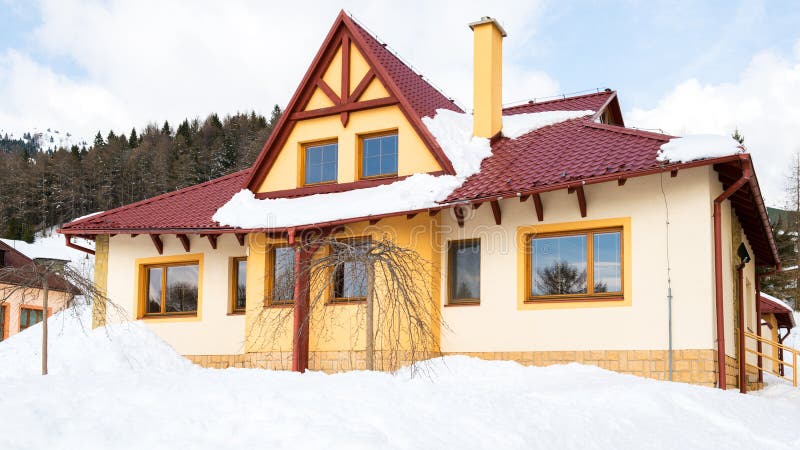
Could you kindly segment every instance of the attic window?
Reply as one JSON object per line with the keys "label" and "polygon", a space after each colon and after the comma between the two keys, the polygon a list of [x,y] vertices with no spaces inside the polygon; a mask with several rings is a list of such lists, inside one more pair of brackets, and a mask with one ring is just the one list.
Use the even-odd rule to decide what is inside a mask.
{"label": "attic window", "polygon": [[304,167],[303,171],[304,177],[304,184],[309,185],[336,182],[338,173],[338,142],[334,142],[318,143],[305,146],[303,159]]}
{"label": "attic window", "polygon": [[398,169],[398,136],[396,130],[388,133],[374,134],[360,137],[360,164],[361,178],[374,178],[392,176],[396,176]]}

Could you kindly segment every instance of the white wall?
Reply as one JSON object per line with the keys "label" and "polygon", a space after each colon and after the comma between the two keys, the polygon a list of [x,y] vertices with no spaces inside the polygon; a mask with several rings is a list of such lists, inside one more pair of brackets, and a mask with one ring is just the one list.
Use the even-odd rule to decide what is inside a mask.
{"label": "white wall", "polygon": [[[502,227],[496,227],[489,204],[477,209],[461,230],[450,213],[443,212],[443,224],[449,228],[442,240],[444,249],[448,239],[461,239],[482,236],[481,272],[481,302],[479,306],[443,307],[443,317],[449,328],[442,331],[442,350],[446,352],[645,349],[668,349],[668,337],[666,212],[660,184],[662,178],[669,208],[669,239],[673,298],[674,349],[714,349],[715,322],[713,298],[713,254],[711,194],[711,177],[717,175],[708,166],[681,171],[675,179],[665,174],[629,179],[623,187],[614,182],[585,186],[588,217],[581,219],[576,195],[564,190],[543,194],[544,224],[629,217],[631,222],[632,256],[632,306],[596,307],[586,304],[578,308],[524,310],[518,309],[518,284],[516,227],[538,224],[531,199],[523,203],[516,199],[501,201]],[[441,262],[444,269],[442,283],[446,283],[447,259],[443,251]],[[442,305],[446,304],[446,289],[442,289]]]}
{"label": "white wall", "polygon": [[[190,234],[191,253],[203,253],[202,290],[199,313],[197,319],[164,319],[160,318],[144,319],[149,328],[175,348],[179,353],[187,355],[200,354],[243,354],[245,335],[245,315],[229,315],[229,260],[233,257],[245,256],[245,247],[240,246],[234,235],[224,235],[219,238],[217,250],[212,249],[207,239]],[[137,266],[136,259],[159,256],[149,236],[141,235],[133,238],[129,235],[118,235],[110,238],[108,265],[108,298],[126,310],[126,319],[136,319]],[[183,247],[174,235],[163,235],[164,256],[185,254]],[[114,321],[113,312],[109,311],[109,320]]]}

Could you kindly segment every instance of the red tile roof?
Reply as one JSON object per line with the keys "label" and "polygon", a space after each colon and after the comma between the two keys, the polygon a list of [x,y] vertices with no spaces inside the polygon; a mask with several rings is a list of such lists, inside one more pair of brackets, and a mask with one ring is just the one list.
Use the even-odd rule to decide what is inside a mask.
{"label": "red tile roof", "polygon": [[376,62],[385,69],[388,75],[408,102],[411,108],[419,118],[426,117],[433,117],[437,109],[447,109],[459,112],[464,111],[424,79],[422,75],[415,72],[403,61],[390,51],[371,34],[356,22],[352,21],[355,31],[363,40],[366,44],[366,50],[372,54]]}
{"label": "red tile roof", "polygon": [[793,310],[787,305],[781,301],[763,293],[760,296],[760,307],[761,313],[770,313],[775,315],[780,327],[789,328],[793,328],[795,325],[795,321],[793,315]]}
{"label": "red tile roof", "polygon": [[95,233],[100,230],[127,230],[131,231],[144,230],[179,230],[231,229],[227,227],[221,227],[211,219],[214,213],[236,193],[241,190],[241,185],[250,171],[247,169],[203,183],[140,201],[66,224],[61,229],[72,234],[79,234],[83,231]]}
{"label": "red tile roof", "polygon": [[525,113],[532,113],[558,110],[561,111],[579,111],[584,110],[601,111],[606,104],[616,96],[616,92],[611,90],[606,90],[595,93],[573,96],[544,101],[532,101],[518,105],[506,107],[502,110],[504,115],[511,115]]}

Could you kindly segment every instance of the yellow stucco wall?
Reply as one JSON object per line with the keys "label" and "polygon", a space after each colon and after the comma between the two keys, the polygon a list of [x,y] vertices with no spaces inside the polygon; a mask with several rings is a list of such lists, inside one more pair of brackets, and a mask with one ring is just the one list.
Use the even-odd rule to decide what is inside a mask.
{"label": "yellow stucco wall", "polygon": [[405,118],[398,106],[385,107],[351,113],[347,126],[343,127],[338,115],[323,117],[300,121],[293,129],[275,162],[258,191],[265,192],[301,187],[301,161],[304,144],[335,139],[338,143],[338,183],[356,182],[358,174],[359,135],[391,130],[398,130],[398,176],[404,176],[419,173],[440,171],[441,167]]}
{"label": "yellow stucco wall", "polygon": [[[452,214],[443,214],[442,246],[451,240],[480,237],[482,245],[481,266],[481,302],[479,306],[447,306],[446,292],[441,297],[444,319],[449,329],[442,329],[442,351],[449,352],[591,350],[660,350],[668,348],[666,225],[666,214],[659,183],[659,175],[629,179],[623,187],[614,182],[585,186],[588,216],[581,219],[576,195],[563,190],[543,194],[544,222],[539,223],[531,200],[522,203],[517,199],[501,200],[502,226],[495,225],[491,209],[487,206],[471,211],[464,228],[459,228]],[[545,227],[610,219],[630,222],[630,252],[625,258],[630,265],[630,304],[617,303],[612,308],[602,303],[566,303],[561,307],[557,304],[544,309],[521,309],[519,305],[519,250],[515,232],[520,227]],[[674,349],[714,349],[713,266],[709,168],[697,168],[679,172],[677,179],[664,174],[664,188],[669,203],[671,276],[674,301]],[[441,260],[443,268],[448,265],[444,253]],[[442,283],[446,283],[446,270],[443,270]]]}
{"label": "yellow stucco wall", "polygon": [[234,235],[224,235],[219,238],[217,250],[212,249],[208,240],[197,235],[189,235],[192,250],[188,255],[175,235],[162,235],[165,255],[159,256],[148,235],[140,235],[133,238],[128,235],[118,235],[110,238],[108,258],[108,299],[121,308],[121,318],[116,311],[109,309],[108,321],[133,320],[139,317],[138,293],[140,264],[167,259],[178,260],[182,258],[203,259],[200,274],[201,289],[197,317],[175,318],[148,318],[143,320],[148,327],[182,354],[238,354],[243,352],[245,321],[244,314],[229,314],[230,296],[230,258],[246,256],[246,247],[240,246]]}
{"label": "yellow stucco wall", "polygon": [[[21,288],[15,285],[0,284],[0,305],[5,306],[6,312],[4,330],[0,330],[6,338],[16,334],[20,331],[20,313],[23,306],[41,310],[43,305],[43,290],[34,288]],[[68,303],[72,299],[72,295],[60,291],[48,290],[48,309],[51,315],[63,309]]]}
{"label": "yellow stucco wall", "polygon": [[[329,297],[317,284],[311,291],[310,351],[344,351],[364,349],[365,304],[328,303]],[[439,295],[438,258],[433,245],[432,232],[439,218],[421,214],[410,220],[403,217],[385,219],[374,225],[364,222],[349,225],[341,232],[335,235],[336,238],[361,237],[369,236],[376,240],[386,238],[403,247],[415,249],[431,265],[427,268],[429,275],[423,282],[432,295],[431,310],[435,316]],[[291,351],[292,309],[283,307],[251,307],[248,303],[246,351],[251,352]],[[263,238],[251,238],[250,256],[248,260],[257,259],[258,263],[250,264],[248,272],[248,299],[265,299],[265,274],[271,271],[270,262],[267,255],[271,245],[284,243]],[[384,335],[376,344],[378,349],[389,346]],[[387,330],[386,322],[376,322],[376,328]],[[437,335],[438,342],[439,325],[438,321],[431,324]],[[379,299],[383,292],[381,286],[376,286],[376,295]],[[328,250],[321,248],[314,257],[318,257]],[[401,347],[407,344],[406,336],[401,339]]]}

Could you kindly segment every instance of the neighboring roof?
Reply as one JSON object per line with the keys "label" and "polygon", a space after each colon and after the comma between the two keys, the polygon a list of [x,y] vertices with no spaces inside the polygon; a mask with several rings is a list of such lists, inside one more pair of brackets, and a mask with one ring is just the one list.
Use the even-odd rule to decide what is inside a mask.
{"label": "neighboring roof", "polygon": [[610,89],[606,89],[595,93],[565,97],[543,101],[538,101],[532,100],[522,104],[513,106],[506,107],[502,110],[504,115],[512,115],[526,113],[533,113],[558,110],[561,111],[577,111],[590,110],[596,112],[595,117],[599,116],[606,108],[614,117],[614,123],[618,125],[624,126],[618,100],[616,91]]}
{"label": "neighboring roof", "polygon": [[463,112],[453,101],[445,96],[424,79],[422,75],[415,72],[404,62],[343,11],[341,10],[306,73],[252,167],[252,170],[241,186],[255,192],[271,168],[286,139],[291,132],[296,122],[292,117],[293,113],[300,112],[316,89],[315,79],[321,77],[341,45],[346,42],[353,42],[397,104],[412,127],[437,161],[445,173],[454,174],[454,169],[436,140],[420,120],[427,116],[433,117],[437,109],[446,109]]}
{"label": "neighboring roof", "polygon": [[[28,286],[36,281],[30,277],[33,274],[28,274],[26,270],[22,270],[14,273],[6,272],[8,269],[30,269],[36,262],[4,242],[0,240],[0,251],[4,252],[3,259],[3,264],[0,268],[0,285],[17,285]],[[49,288],[55,290],[69,292],[74,290],[74,287],[61,278],[53,275],[49,279]],[[2,298],[0,298],[0,303],[2,303]]]}
{"label": "neighboring roof", "polygon": [[214,213],[238,191],[249,173],[247,169],[203,183],[147,199],[78,220],[64,225],[61,231],[70,234],[80,234],[84,231],[94,234],[102,230],[114,232],[148,230],[181,230],[185,231],[200,230],[224,230],[229,228],[220,226],[211,219]]}
{"label": "neighboring roof", "polygon": [[796,325],[794,319],[794,312],[792,308],[782,300],[762,292],[760,295],[760,307],[761,313],[771,313],[775,315],[778,322],[779,327],[790,329]]}

